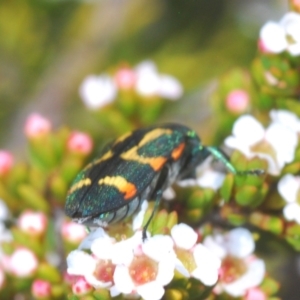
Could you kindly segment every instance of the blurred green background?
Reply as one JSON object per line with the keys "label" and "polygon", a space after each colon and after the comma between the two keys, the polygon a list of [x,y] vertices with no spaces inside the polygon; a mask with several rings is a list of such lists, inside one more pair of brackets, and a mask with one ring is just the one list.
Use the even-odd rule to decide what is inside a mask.
{"label": "blurred green background", "polygon": [[[185,89],[185,96],[161,117],[161,120],[170,120],[182,122],[197,129],[205,142],[211,139],[208,123],[214,125],[208,97],[217,84],[217,78],[232,68],[238,66],[248,68],[256,52],[256,45],[260,27],[269,19],[278,20],[288,9],[287,1],[283,0],[108,0],[89,0],[85,1],[65,0],[1,0],[0,5],[0,148],[5,148],[22,157],[25,147],[25,139],[23,135],[23,125],[30,112],[38,112],[49,118],[57,126],[64,124],[80,130],[88,130],[97,128],[97,122],[92,119],[79,98],[78,87],[87,74],[99,74],[103,72],[113,72],[120,64],[125,62],[134,65],[145,59],[152,59],[158,66],[160,72],[173,75],[181,81]],[[266,243],[259,247],[260,254],[270,259],[274,277],[283,282],[282,297],[289,300],[299,299],[299,294],[297,265],[300,261],[288,247],[266,238]]]}
{"label": "blurred green background", "polygon": [[[183,101],[177,102],[164,118],[171,120],[180,120],[199,129],[205,141],[206,130],[201,130],[201,122],[211,114],[207,105],[207,94],[213,87],[215,78],[235,66],[248,66],[256,52],[256,45],[259,29],[264,22],[270,18],[276,21],[287,9],[287,1],[263,0],[250,1],[230,0],[91,0],[84,1],[63,0],[1,0],[0,7],[0,141],[2,147],[15,151],[24,145],[22,127],[28,114],[36,111],[51,119],[56,125],[63,123],[84,130],[94,126],[82,104],[78,95],[78,88],[84,77],[92,73],[99,74],[105,71],[111,71],[121,63],[126,62],[133,65],[145,59],[151,59],[156,62],[160,71],[177,77],[183,84],[186,92]],[[195,110],[196,104],[202,108]]]}

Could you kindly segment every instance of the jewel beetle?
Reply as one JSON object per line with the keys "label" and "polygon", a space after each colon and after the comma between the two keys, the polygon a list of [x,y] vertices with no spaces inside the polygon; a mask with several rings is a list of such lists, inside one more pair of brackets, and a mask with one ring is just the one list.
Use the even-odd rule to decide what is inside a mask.
{"label": "jewel beetle", "polygon": [[65,213],[75,221],[90,227],[101,226],[118,222],[138,211],[143,200],[155,200],[155,205],[151,215],[143,229],[143,239],[146,239],[146,230],[161,200],[163,191],[175,182],[184,179],[195,178],[195,169],[210,155],[223,163],[229,171],[235,174],[261,174],[262,170],[256,170],[240,172],[236,170],[222,151],[216,147],[204,146],[195,131],[185,126],[174,123],[166,124],[139,129],[125,134],[109,144],[104,148],[100,156],[87,165],[76,177],[68,192],[65,207]]}

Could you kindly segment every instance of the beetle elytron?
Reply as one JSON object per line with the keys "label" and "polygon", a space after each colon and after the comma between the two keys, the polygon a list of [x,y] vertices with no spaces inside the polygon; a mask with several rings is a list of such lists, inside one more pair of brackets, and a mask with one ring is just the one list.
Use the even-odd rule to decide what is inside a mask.
{"label": "beetle elytron", "polygon": [[[195,169],[210,155],[221,161],[229,171],[235,174],[244,174],[249,173],[260,174],[261,170],[238,172],[221,151],[214,147],[203,146],[196,132],[183,125],[175,124],[165,124],[136,130],[125,134],[104,148],[101,156],[90,163],[77,175],[68,193],[65,208],[65,213],[75,221],[90,226],[105,226],[110,223],[115,223],[120,221],[136,212],[143,200],[156,200],[155,207],[157,208],[162,196],[162,192],[176,181],[183,179],[195,178]],[[146,239],[146,230],[154,214],[154,209],[143,230],[143,239]]]}

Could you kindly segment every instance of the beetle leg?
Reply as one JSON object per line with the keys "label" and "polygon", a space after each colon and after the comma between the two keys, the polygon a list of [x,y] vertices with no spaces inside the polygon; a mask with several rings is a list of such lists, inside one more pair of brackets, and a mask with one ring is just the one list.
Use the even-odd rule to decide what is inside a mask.
{"label": "beetle leg", "polygon": [[154,192],[151,198],[154,200],[155,200],[154,207],[149,218],[143,228],[142,237],[143,241],[145,241],[147,237],[146,232],[149,225],[154,216],[158,209],[162,196],[164,185],[165,182],[168,177],[168,167],[165,166],[162,170],[160,175],[155,189],[154,188]]}
{"label": "beetle leg", "polygon": [[245,175],[249,174],[256,175],[260,175],[264,173],[264,170],[260,169],[249,170],[243,171],[239,171],[233,166],[229,160],[228,156],[220,149],[216,147],[208,146],[204,148],[206,148],[214,158],[222,162],[224,165],[231,173],[239,175]]}
{"label": "beetle leg", "polygon": [[158,209],[162,196],[162,190],[159,190],[156,192],[155,199],[154,207],[149,218],[143,228],[142,237],[143,241],[145,241],[147,237],[146,232],[149,225],[154,216]]}

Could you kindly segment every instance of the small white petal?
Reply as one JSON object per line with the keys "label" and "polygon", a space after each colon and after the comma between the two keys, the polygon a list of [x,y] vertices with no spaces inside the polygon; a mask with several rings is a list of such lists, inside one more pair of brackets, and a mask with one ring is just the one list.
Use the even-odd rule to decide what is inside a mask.
{"label": "small white petal", "polygon": [[214,269],[218,269],[221,265],[221,261],[218,257],[202,244],[197,244],[194,249],[193,252],[194,258],[196,263],[198,267],[209,268]]}
{"label": "small white petal", "polygon": [[234,124],[233,129],[232,131],[234,136],[238,138],[243,144],[248,145],[253,145],[263,139],[265,134],[265,130],[261,123],[256,120],[253,116],[249,115],[244,115],[237,119],[235,123]]}
{"label": "small white petal", "polygon": [[265,273],[265,265],[264,261],[260,259],[255,259],[257,260],[254,260],[248,265],[248,269],[246,273],[237,280],[229,284],[224,284],[224,290],[231,295],[235,297],[242,296],[245,294],[246,290],[257,286],[261,283],[264,277]]}
{"label": "small white petal", "polygon": [[279,53],[285,50],[287,46],[287,42],[285,34],[283,27],[276,23],[270,21],[265,24],[261,29],[260,33],[260,37],[263,42],[263,43],[268,50],[274,53]]}
{"label": "small white petal", "polygon": [[272,145],[272,146],[276,152],[277,156],[277,161],[280,168],[284,167],[284,164],[293,161],[295,149],[297,145],[298,139],[297,133],[294,131],[292,131],[278,123],[271,123],[267,129],[265,138],[268,143]]}
{"label": "small white petal", "polygon": [[145,254],[154,260],[158,262],[168,257],[169,257],[173,256],[174,252],[173,248],[174,244],[174,243],[171,237],[166,235],[156,235],[146,240],[142,245],[142,249]]}
{"label": "small white petal", "polygon": [[233,136],[229,136],[224,140],[224,144],[228,147],[232,149],[235,149],[239,151],[245,155],[246,157],[251,158],[253,155],[250,148],[251,145],[245,144],[242,143],[244,142],[240,140],[240,139]]}
{"label": "small white petal", "polygon": [[280,24],[285,30],[287,35],[289,35],[293,38],[294,42],[300,42],[300,29],[299,31],[300,25],[300,14],[299,14],[295,12],[287,12],[289,13],[285,14],[283,18],[281,19]]}
{"label": "small white petal", "polygon": [[290,174],[287,174],[283,176],[278,183],[278,190],[279,194],[283,197],[285,201],[289,203],[296,202],[297,198],[297,194],[299,190],[300,186],[300,183],[299,178],[296,177]]}
{"label": "small white petal", "polygon": [[112,282],[103,282],[98,280],[93,274],[94,273],[88,273],[90,274],[85,274],[85,280],[96,289],[103,288],[107,288],[111,286],[112,284]]}
{"label": "small white petal", "polygon": [[109,237],[102,227],[100,227],[93,231],[85,238],[84,239],[79,246],[78,249],[90,249],[93,242],[95,240],[98,238],[105,237]]}
{"label": "small white petal", "polygon": [[299,204],[295,203],[289,203],[284,207],[283,212],[284,217],[289,221],[296,221],[299,225],[300,223],[300,208]]}
{"label": "small white petal", "polygon": [[164,286],[170,283],[174,276],[175,260],[176,257],[175,256],[173,257],[167,257],[161,261],[159,262],[158,269],[158,273],[156,279],[157,282]]}
{"label": "small white petal", "polygon": [[191,274],[193,277],[201,281],[204,285],[208,286],[212,286],[213,285],[217,282],[218,278],[218,270],[216,269],[204,269],[200,267],[198,268],[196,268]]}
{"label": "small white petal", "polygon": [[143,95],[141,96],[149,97],[158,95],[158,93],[160,82],[159,75],[156,73],[149,73],[151,72],[143,74],[139,76],[138,77],[136,83],[136,87],[135,87],[138,94]]}
{"label": "small white petal", "polygon": [[162,298],[164,294],[164,289],[160,284],[155,281],[154,281],[138,286],[136,289],[139,295],[145,300],[158,300]]}
{"label": "small white petal", "polygon": [[132,262],[134,256],[132,244],[126,240],[114,244],[112,248],[111,249],[111,255],[112,263],[115,264],[123,264],[127,266]]}
{"label": "small white petal", "polygon": [[197,268],[190,274],[194,277],[198,279],[206,285],[210,286],[215,284],[216,283],[218,279],[219,269],[221,265],[221,260],[204,246],[201,244],[197,244],[195,247],[193,252],[195,261],[197,265]]}
{"label": "small white petal", "polygon": [[300,131],[300,122],[296,114],[286,110],[276,110],[272,109],[270,113],[271,120],[274,122],[279,123],[288,128],[291,130],[298,131]]}
{"label": "small white petal", "polygon": [[265,159],[268,163],[268,173],[272,175],[277,176],[280,174],[281,169],[279,165],[275,159],[272,156],[265,153],[255,152],[255,156],[257,156],[262,159]]}
{"label": "small white petal", "polygon": [[117,265],[113,276],[115,285],[117,290],[118,290],[122,293],[127,294],[131,293],[134,289],[134,284],[130,276],[129,271],[127,267],[122,265]]}
{"label": "small white petal", "polygon": [[173,188],[171,187],[167,188],[166,190],[164,190],[163,194],[163,198],[166,200],[171,200],[175,198],[176,194]]}
{"label": "small white petal", "polygon": [[111,297],[115,297],[119,295],[120,295],[121,292],[117,289],[115,285],[113,286],[109,289],[110,291],[110,295]]}
{"label": "small white petal", "polygon": [[177,247],[188,250],[192,248],[195,244],[198,238],[198,234],[189,226],[183,223],[180,223],[180,224],[173,226],[171,230],[171,235]]}
{"label": "small white petal", "polygon": [[289,53],[293,56],[299,56],[300,54],[300,42],[296,43],[298,44],[290,44],[287,49]]}
{"label": "small white petal", "polygon": [[253,252],[255,248],[255,244],[252,236],[249,230],[242,228],[237,228],[228,232],[225,239],[226,243],[226,247],[228,251],[229,254],[236,257],[241,258],[247,257],[249,255]]}
{"label": "small white petal", "polygon": [[165,98],[171,100],[175,100],[179,99],[182,95],[183,93],[183,89],[181,83],[175,78],[171,76],[167,75],[161,75],[160,77],[158,90],[158,94],[163,98]]}
{"label": "small white petal", "polygon": [[92,75],[85,78],[80,87],[79,92],[82,99],[86,106],[91,109],[95,109],[100,108],[114,101],[117,93],[117,90],[115,85],[113,79],[106,75],[96,76]]}
{"label": "small white petal", "polygon": [[226,174],[222,173],[208,169],[197,179],[197,182],[200,187],[206,188],[210,188],[215,190],[219,189],[222,185]]}
{"label": "small white petal", "polygon": [[218,257],[222,259],[223,258],[227,255],[227,252],[224,246],[223,245],[223,241],[219,243],[216,240],[216,239],[211,236],[206,236],[203,242],[203,245],[207,248]]}
{"label": "small white petal", "polygon": [[96,262],[94,258],[90,255],[82,251],[78,250],[71,251],[67,258],[67,263],[68,269],[67,267],[67,272],[72,275],[81,275],[90,274],[94,272],[96,266]]}
{"label": "small white petal", "polygon": [[190,277],[190,275],[189,271],[185,268],[182,262],[178,259],[177,260],[176,258],[175,265],[176,270],[184,276],[188,278]]}
{"label": "small white petal", "polygon": [[103,238],[98,238],[92,242],[91,249],[92,252],[97,258],[105,260],[110,259],[111,259],[111,254],[114,242],[115,242],[115,239],[108,237],[101,237]]}
{"label": "small white petal", "polygon": [[154,62],[150,60],[146,60],[140,63],[134,68],[137,75],[138,76],[142,76],[143,74],[156,73],[157,71],[157,70],[156,66]]}

